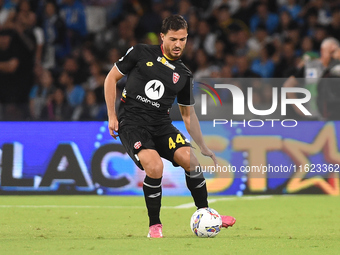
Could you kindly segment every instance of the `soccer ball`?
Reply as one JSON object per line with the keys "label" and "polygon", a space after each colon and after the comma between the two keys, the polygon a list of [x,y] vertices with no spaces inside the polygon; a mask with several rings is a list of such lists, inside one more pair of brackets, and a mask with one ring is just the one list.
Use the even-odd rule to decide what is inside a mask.
{"label": "soccer ball", "polygon": [[222,221],[221,217],[217,211],[211,208],[200,208],[193,214],[191,218],[190,225],[192,231],[196,236],[201,237],[215,237],[220,231],[222,227]]}

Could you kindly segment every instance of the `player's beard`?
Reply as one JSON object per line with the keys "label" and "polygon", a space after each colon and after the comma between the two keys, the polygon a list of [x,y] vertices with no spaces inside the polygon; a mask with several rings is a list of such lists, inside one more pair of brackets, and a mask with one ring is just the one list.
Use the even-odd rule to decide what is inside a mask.
{"label": "player's beard", "polygon": [[[183,49],[178,47],[173,47],[175,48],[170,49],[170,47],[166,47],[163,43],[163,48],[164,50],[166,55],[172,59],[176,59],[180,58],[183,52]],[[174,55],[173,52],[174,50],[178,50],[179,52],[178,54]]]}
{"label": "player's beard", "polygon": [[171,54],[172,59],[173,58],[177,58],[181,57],[183,50],[180,48],[176,47],[170,52],[172,53],[174,51],[178,51],[180,52],[175,55]]}

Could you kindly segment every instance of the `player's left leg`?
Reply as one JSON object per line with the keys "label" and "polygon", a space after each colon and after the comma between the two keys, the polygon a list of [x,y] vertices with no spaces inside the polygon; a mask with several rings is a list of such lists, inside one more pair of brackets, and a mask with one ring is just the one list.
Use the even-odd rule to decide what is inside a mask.
{"label": "player's left leg", "polygon": [[[184,168],[187,186],[191,193],[195,203],[197,209],[205,207],[208,207],[208,203],[207,196],[208,196],[205,178],[200,168],[199,163],[191,148],[189,147],[181,147],[176,150],[174,154],[174,160],[176,163]],[[221,215],[222,221],[222,227],[226,228],[235,224],[236,220],[235,218],[231,216]]]}
{"label": "player's left leg", "polygon": [[196,157],[192,151],[191,147],[185,146],[187,147],[182,147],[177,149],[174,154],[174,161],[179,165],[185,170],[185,174],[186,182],[187,186],[190,191],[193,198],[196,206],[198,209],[201,208],[208,207],[208,201],[207,199],[208,195],[207,191],[206,182],[202,172],[200,170],[199,163]]}
{"label": "player's left leg", "polygon": [[[172,125],[167,125],[162,128],[159,128],[158,134],[155,138],[156,149],[160,156],[172,162],[174,166],[181,166],[185,171],[185,175],[187,186],[191,193],[197,208],[201,208],[208,207],[208,202],[207,198],[208,196],[206,182],[198,161],[192,150],[189,140],[177,129]],[[232,226],[236,221],[233,217],[229,216],[222,216],[222,226],[225,227]]]}

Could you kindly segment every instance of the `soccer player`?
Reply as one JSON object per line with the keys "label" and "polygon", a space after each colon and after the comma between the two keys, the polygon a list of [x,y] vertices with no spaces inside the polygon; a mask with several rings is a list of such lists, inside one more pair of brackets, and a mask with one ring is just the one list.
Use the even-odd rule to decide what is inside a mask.
{"label": "soccer player", "polygon": [[[202,172],[198,171],[199,162],[193,153],[189,142],[179,130],[172,125],[169,111],[176,97],[184,123],[190,135],[197,144],[202,154],[211,157],[215,164],[218,164],[214,153],[208,148],[204,142],[197,117],[193,107],[194,101],[192,94],[192,74],[180,59],[187,41],[188,29],[186,22],[181,15],[173,15],[163,20],[160,36],[163,42],[161,45],[147,45],[139,44],[130,48],[125,55],[116,63],[107,76],[104,83],[105,91],[105,96],[108,112],[110,134],[116,139],[118,135],[127,152],[138,167],[145,171],[146,175],[143,184],[143,190],[149,218],[149,232],[148,237],[155,238],[163,237],[160,216],[162,189],[161,184],[163,173],[163,164],[161,157],[171,161],[174,166],[181,166],[185,171],[187,186],[191,193],[197,208],[208,207],[206,183]],[[128,75],[126,85],[123,91],[119,108],[117,114],[115,109],[116,89],[116,84],[124,75]],[[230,216],[222,216],[223,227],[232,226],[236,220]]]}

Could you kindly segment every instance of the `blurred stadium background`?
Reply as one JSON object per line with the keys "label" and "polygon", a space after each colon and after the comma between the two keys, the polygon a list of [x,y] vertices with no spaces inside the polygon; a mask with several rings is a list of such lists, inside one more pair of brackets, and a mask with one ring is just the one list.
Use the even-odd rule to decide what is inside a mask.
{"label": "blurred stadium background", "polygon": [[[0,120],[8,121],[29,120],[106,120],[106,115],[103,94],[103,84],[105,76],[113,65],[129,48],[137,43],[160,44],[159,34],[162,19],[171,14],[176,13],[183,15],[189,25],[189,37],[183,61],[192,71],[196,80],[204,78],[286,78],[297,73],[301,66],[301,60],[305,57],[312,59],[319,58],[321,41],[328,37],[340,38],[340,2],[336,0],[215,0],[211,1],[169,0],[102,0],[98,1],[86,0],[0,0]],[[249,86],[253,88],[253,103],[260,109],[272,102],[272,84],[267,82],[243,85],[243,91]],[[181,118],[175,108],[172,115],[175,120]],[[125,79],[118,82],[120,91],[124,86]],[[230,95],[224,95],[226,103],[231,101]]]}
{"label": "blurred stadium background", "polygon": [[[334,85],[320,96],[320,78],[330,77],[325,71],[338,64],[340,54],[332,54],[332,66],[323,66],[321,76],[313,65],[301,71],[305,64],[320,60],[322,40],[330,37],[340,40],[340,0],[330,0],[136,0],[0,0],[0,241],[1,254],[150,254],[156,251],[162,254],[193,254],[211,252],[220,254],[339,254],[339,197],[321,196],[315,194],[339,196],[340,143],[340,90]],[[223,232],[213,242],[195,239],[190,233],[189,220],[194,208],[186,186],[183,171],[166,161],[163,181],[164,203],[165,240],[145,242],[147,222],[141,185],[144,173],[135,166],[120,143],[109,136],[103,90],[105,76],[119,58],[132,46],[138,43],[161,44],[159,35],[162,19],[171,14],[182,14],[189,24],[189,36],[183,61],[192,71],[196,81],[234,80],[246,95],[248,87],[253,89],[253,104],[256,109],[268,109],[272,103],[272,87],[281,88],[290,76],[319,79],[308,87],[312,94],[315,113],[312,118],[305,118],[290,108],[284,117],[279,110],[267,118],[278,119],[273,128],[268,121],[260,128],[252,128],[248,120],[266,118],[246,112],[243,123],[234,126],[220,125],[212,130],[210,121],[200,121],[205,141],[215,152],[221,166],[247,167],[272,166],[282,170],[263,174],[222,172],[207,175],[207,185],[213,207],[219,211],[234,215],[239,221],[233,228]],[[232,98],[230,93],[218,93],[223,101],[224,119],[236,118],[231,112]],[[187,136],[176,105],[171,114],[175,125]],[[296,119],[300,123],[294,128],[284,128],[283,119]],[[200,90],[195,89],[197,113],[200,113]],[[210,160],[198,155],[202,166],[211,165]],[[126,81],[124,77],[118,84],[118,90],[123,90]],[[215,108],[209,107],[209,117],[214,116]],[[42,195],[83,195],[79,196],[31,196]],[[325,114],[320,105],[330,106]],[[299,194],[301,196],[280,196],[284,195]],[[7,196],[3,195],[31,195],[27,196]]]}

